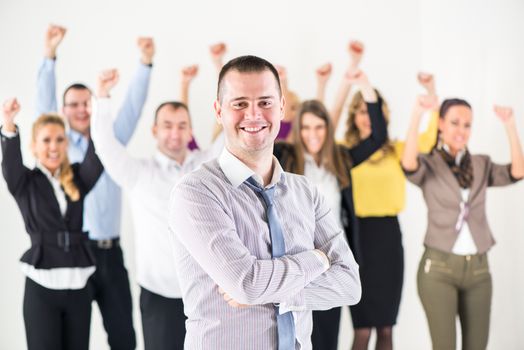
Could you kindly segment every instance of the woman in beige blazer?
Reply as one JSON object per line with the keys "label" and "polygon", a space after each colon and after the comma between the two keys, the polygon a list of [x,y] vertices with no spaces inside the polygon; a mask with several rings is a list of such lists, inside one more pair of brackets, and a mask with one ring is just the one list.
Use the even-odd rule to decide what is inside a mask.
{"label": "woman in beige blazer", "polygon": [[427,318],[434,349],[455,349],[456,339],[455,320],[458,313],[461,324],[463,337],[462,344],[463,349],[486,349],[488,338],[492,285],[486,253],[495,243],[487,221],[485,209],[486,187],[491,186],[501,186],[508,185],[524,177],[524,157],[511,108],[495,106],[495,112],[504,125],[511,147],[511,164],[501,165],[493,163],[487,155],[471,155],[467,147],[472,121],[472,108],[465,100],[449,99],[442,102],[440,109],[438,146],[429,154],[418,154],[417,136],[420,119],[424,112],[437,104],[436,97],[420,96],[414,108],[412,122],[409,129],[401,162],[408,180],[422,189],[428,210],[428,225],[424,242],[426,249],[420,263],[417,278],[418,290]]}

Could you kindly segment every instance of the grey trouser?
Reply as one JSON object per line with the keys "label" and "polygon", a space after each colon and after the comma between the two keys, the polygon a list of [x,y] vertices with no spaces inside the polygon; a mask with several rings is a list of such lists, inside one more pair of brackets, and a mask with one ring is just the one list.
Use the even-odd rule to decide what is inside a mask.
{"label": "grey trouser", "polygon": [[462,350],[479,350],[486,349],[488,340],[492,286],[492,282],[486,253],[482,254],[462,256],[444,252],[427,247],[420,262],[417,276],[418,292],[425,311],[428,322],[434,350],[450,350],[456,348],[456,316],[459,316],[462,332]]}

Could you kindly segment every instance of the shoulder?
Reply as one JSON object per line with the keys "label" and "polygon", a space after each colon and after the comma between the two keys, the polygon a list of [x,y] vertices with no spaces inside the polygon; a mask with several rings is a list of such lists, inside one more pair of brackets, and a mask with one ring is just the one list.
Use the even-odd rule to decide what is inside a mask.
{"label": "shoulder", "polygon": [[174,188],[174,193],[185,194],[189,192],[198,193],[210,192],[210,196],[213,193],[227,191],[227,188],[232,186],[231,185],[222,171],[216,158],[212,160],[204,163],[197,169],[183,176],[177,183]]}

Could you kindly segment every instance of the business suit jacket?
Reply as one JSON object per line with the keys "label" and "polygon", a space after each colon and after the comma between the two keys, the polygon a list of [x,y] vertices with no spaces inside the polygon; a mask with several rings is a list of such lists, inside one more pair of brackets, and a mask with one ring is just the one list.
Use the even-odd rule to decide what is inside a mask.
{"label": "business suit jacket", "polygon": [[94,265],[94,259],[87,243],[87,236],[82,232],[83,208],[83,201],[86,195],[96,182],[103,170],[103,166],[96,155],[91,141],[83,163],[71,164],[74,175],[74,181],[80,193],[80,199],[73,202],[66,194],[67,204],[67,210],[65,216],[61,214],[59,206],[51,184],[44,173],[37,168],[31,169],[24,166],[20,149],[20,138],[18,134],[11,138],[1,135],[2,156],[2,171],[9,191],[13,196],[18,205],[24,220],[26,231],[30,235],[32,247],[22,255],[21,261],[42,269],[47,269],[61,267],[85,267]]}
{"label": "business suit jacket", "polygon": [[[420,154],[418,158],[419,168],[412,172],[405,172],[408,180],[422,189],[428,210],[428,225],[424,242],[426,246],[447,252],[451,252],[459,233],[454,229],[460,213],[460,205],[462,201],[461,190],[457,180],[440,154],[435,151],[429,154]],[[485,208],[487,186],[504,186],[515,182],[510,173],[510,165],[499,165],[492,162],[487,155],[472,155],[473,181],[467,202],[469,206],[469,214],[466,220],[479,254],[489,250],[496,243],[488,224]]]}

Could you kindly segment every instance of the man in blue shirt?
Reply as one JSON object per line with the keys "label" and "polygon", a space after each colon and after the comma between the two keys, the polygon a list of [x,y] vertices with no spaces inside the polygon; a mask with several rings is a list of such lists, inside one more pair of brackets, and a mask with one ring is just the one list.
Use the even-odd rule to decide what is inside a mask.
{"label": "man in blue shirt", "polygon": [[[97,302],[102,315],[105,329],[108,334],[108,341],[111,349],[135,349],[136,342],[132,318],[132,304],[127,271],[124,265],[123,254],[119,243],[121,211],[121,190],[105,171],[85,200],[84,221],[84,230],[89,233],[89,239],[95,253],[97,269],[91,280],[93,287],[93,297]],[[152,38],[138,38],[138,44],[141,54],[141,61],[130,85],[123,104],[113,125],[113,130],[116,137],[122,144],[127,144],[133,134],[147,96],[155,47]],[[91,102],[92,94],[88,87],[82,84],[73,84],[66,89],[63,95],[62,113],[68,120],[69,158],[72,163],[82,161],[86,152],[90,135]],[[38,73],[37,86],[37,116],[43,113],[57,112],[55,67],[56,51],[67,30],[61,26],[50,25],[47,31],[45,41],[45,56]]]}

